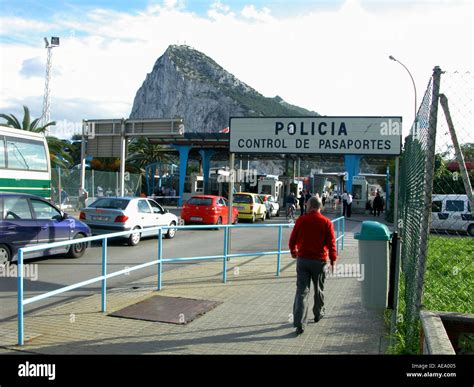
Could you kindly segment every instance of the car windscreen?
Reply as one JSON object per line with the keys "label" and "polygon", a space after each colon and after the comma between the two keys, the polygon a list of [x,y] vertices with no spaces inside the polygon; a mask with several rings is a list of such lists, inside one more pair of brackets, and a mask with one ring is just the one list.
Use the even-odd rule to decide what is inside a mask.
{"label": "car windscreen", "polygon": [[125,210],[130,201],[131,200],[125,199],[103,198],[101,198],[92,203],[89,207],[95,208],[110,209],[114,209]]}
{"label": "car windscreen", "polygon": [[211,198],[192,197],[187,201],[187,204],[191,205],[200,206],[211,206],[212,204],[212,198]]}
{"label": "car windscreen", "polygon": [[238,194],[234,196],[234,203],[242,203],[249,204],[253,203],[252,196],[248,195],[240,195]]}

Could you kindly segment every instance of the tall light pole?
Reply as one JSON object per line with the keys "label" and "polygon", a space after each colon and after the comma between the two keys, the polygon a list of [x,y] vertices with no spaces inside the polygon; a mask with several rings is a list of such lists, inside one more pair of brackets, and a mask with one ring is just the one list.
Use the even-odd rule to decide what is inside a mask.
{"label": "tall light pole", "polygon": [[50,120],[50,84],[52,72],[52,48],[59,46],[59,37],[51,37],[51,41],[50,43],[46,37],[44,38],[45,44],[45,48],[47,49],[47,53],[46,72],[44,94],[43,105],[43,109],[41,118],[41,122],[43,126],[47,124]]}
{"label": "tall light pole", "polygon": [[412,134],[416,134],[417,130],[417,92],[415,82],[413,77],[411,73],[405,65],[401,62],[395,58],[391,55],[390,54],[389,59],[399,63],[399,64],[403,66],[408,73],[411,79],[413,85],[415,97],[414,112],[414,132],[416,132]]}

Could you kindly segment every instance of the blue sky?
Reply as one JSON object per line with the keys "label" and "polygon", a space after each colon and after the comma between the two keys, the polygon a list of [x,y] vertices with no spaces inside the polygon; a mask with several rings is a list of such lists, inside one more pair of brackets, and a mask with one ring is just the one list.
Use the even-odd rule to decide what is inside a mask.
{"label": "blue sky", "polygon": [[[137,12],[145,8],[150,4],[159,3],[159,1],[141,0],[103,0],[99,1],[83,0],[70,0],[66,1],[56,0],[3,0],[0,4],[0,9],[4,15],[18,16],[20,15],[27,18],[47,20],[53,14],[59,11],[64,12],[75,12],[78,10],[88,10],[98,8],[104,8],[121,12]],[[275,15],[306,12],[309,9],[324,9],[337,7],[344,1],[340,0],[259,0],[252,1],[232,0],[221,1],[231,8],[231,10],[236,11],[240,9],[245,5],[252,4],[259,8],[266,7],[272,10]],[[185,9],[200,15],[205,15],[210,7],[216,0],[187,0],[189,1],[181,1]],[[371,5],[369,0],[366,5]]]}
{"label": "blue sky", "polygon": [[65,127],[77,127],[82,119],[128,117],[136,92],[155,63],[170,44],[187,44],[206,54],[242,81],[268,97],[280,96],[288,102],[327,115],[403,115],[405,130],[413,119],[413,88],[407,73],[400,65],[387,59],[392,54],[410,69],[415,80],[420,99],[435,64],[448,72],[472,70],[472,3],[468,1],[422,0],[417,1],[347,0],[327,1],[206,0],[201,1],[181,0],[135,1],[45,0],[30,1],[0,0],[0,111],[21,114],[23,104],[27,104],[35,117],[41,114],[46,54],[42,37],[59,36],[62,44],[53,50],[53,69],[51,109],[52,118]]}

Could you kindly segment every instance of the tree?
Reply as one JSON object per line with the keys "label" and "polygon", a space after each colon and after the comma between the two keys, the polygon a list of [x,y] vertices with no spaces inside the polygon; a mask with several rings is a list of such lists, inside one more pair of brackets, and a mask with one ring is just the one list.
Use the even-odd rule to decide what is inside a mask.
{"label": "tree", "polygon": [[[56,121],[49,122],[44,125],[40,126],[40,118],[35,119],[32,121],[29,109],[27,106],[23,106],[24,112],[24,116],[21,123],[13,114],[0,114],[0,118],[6,119],[6,123],[0,123],[0,126],[9,127],[13,128],[38,133],[46,134],[47,128],[56,124]],[[71,145],[69,141],[57,138],[53,136],[45,136],[48,144],[51,164],[51,167],[70,168],[73,164],[73,160],[67,150]]]}
{"label": "tree", "polygon": [[143,137],[140,137],[135,139],[130,143],[128,148],[129,154],[127,161],[130,166],[137,170],[143,171],[145,169],[146,165],[158,162],[167,163],[172,162],[172,158],[168,153],[167,155],[168,150],[162,146],[157,144],[152,144],[148,139]]}
{"label": "tree", "polygon": [[0,114],[0,118],[6,119],[7,123],[1,123],[0,126],[10,127],[29,131],[39,133],[45,133],[48,127],[56,125],[55,121],[50,122],[40,127],[40,118],[34,119],[32,122],[28,106],[23,106],[24,112],[24,117],[22,123],[12,114],[8,115],[9,114]]}

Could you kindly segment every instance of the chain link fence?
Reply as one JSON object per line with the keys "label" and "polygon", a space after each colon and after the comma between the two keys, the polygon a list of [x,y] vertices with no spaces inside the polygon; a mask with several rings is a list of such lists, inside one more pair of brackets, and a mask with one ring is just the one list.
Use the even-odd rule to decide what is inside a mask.
{"label": "chain link fence", "polygon": [[[78,204],[80,184],[80,169],[66,169],[56,168],[52,170],[51,182],[52,188],[52,200],[66,210],[75,210]],[[113,172],[93,170],[86,170],[85,177],[85,188],[88,192],[88,197],[87,204],[99,196],[120,196],[120,179],[119,172]],[[138,174],[132,174],[127,172],[125,176],[125,196],[140,196],[142,184],[142,176]]]}
{"label": "chain link fence", "polygon": [[419,313],[421,309],[451,312],[474,313],[472,297],[474,293],[474,228],[472,186],[474,179],[474,140],[472,126],[472,73],[444,72],[435,67],[410,133],[406,138],[401,160],[398,227],[402,241],[401,248],[401,266],[400,299],[396,329],[398,352],[411,353],[419,352]]}

